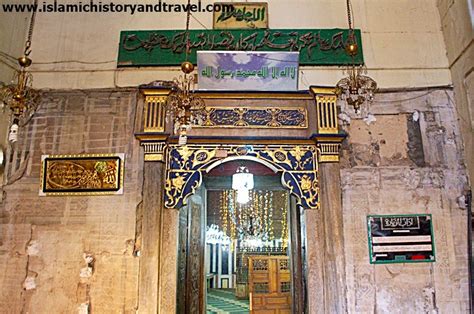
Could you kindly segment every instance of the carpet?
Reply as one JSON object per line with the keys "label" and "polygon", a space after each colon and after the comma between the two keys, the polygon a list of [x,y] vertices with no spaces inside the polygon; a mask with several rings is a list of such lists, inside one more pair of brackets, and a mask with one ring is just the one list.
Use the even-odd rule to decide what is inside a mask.
{"label": "carpet", "polygon": [[230,289],[209,289],[207,293],[207,314],[225,314],[229,313],[236,314],[249,314],[249,300],[237,300],[235,297],[234,290]]}

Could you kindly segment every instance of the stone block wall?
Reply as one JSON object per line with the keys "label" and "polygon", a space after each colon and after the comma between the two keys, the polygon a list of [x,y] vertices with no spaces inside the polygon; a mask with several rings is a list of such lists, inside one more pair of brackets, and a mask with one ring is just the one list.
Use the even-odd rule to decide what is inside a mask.
{"label": "stone block wall", "polygon": [[[3,196],[0,205],[0,308],[13,313],[27,312],[36,313],[91,313],[113,312],[134,313],[137,306],[138,290],[138,258],[133,255],[136,230],[136,209],[141,199],[142,171],[142,158],[138,142],[133,137],[137,90],[104,90],[99,91],[63,91],[45,92],[40,108],[28,125],[20,129],[20,140],[9,154],[9,162],[5,171],[6,184],[2,188]],[[40,178],[41,154],[77,154],[81,153],[125,153],[125,182],[123,195],[110,196],[38,197]]]}
{"label": "stone block wall", "polygon": [[[373,110],[376,121],[368,124],[362,120],[354,120],[345,128],[349,135],[344,145],[341,167],[341,183],[343,207],[348,309],[350,313],[468,313],[467,215],[462,196],[468,186],[463,154],[463,148],[454,105],[451,101],[452,90],[429,90],[420,92],[378,94]],[[424,214],[432,214],[436,255],[436,263],[427,263],[370,265],[369,261],[366,217],[370,214]]]}
{"label": "stone block wall", "polygon": [[472,0],[437,0],[437,4],[441,22],[441,27],[445,43],[447,56],[451,73],[451,78],[454,88],[454,95],[459,121],[461,131],[465,147],[466,159],[466,163],[471,179],[474,175],[474,77],[474,9]]}

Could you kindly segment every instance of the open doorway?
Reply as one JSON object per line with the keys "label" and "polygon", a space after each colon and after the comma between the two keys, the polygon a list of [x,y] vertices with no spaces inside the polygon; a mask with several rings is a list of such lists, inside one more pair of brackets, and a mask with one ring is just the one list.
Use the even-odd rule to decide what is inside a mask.
{"label": "open doorway", "polygon": [[[281,174],[257,162],[246,160],[236,160],[221,164],[204,176],[202,185],[189,200],[188,205],[180,209],[180,224],[178,270],[178,313],[298,313],[303,308],[304,296],[302,268],[303,245],[299,211],[295,198],[281,185]],[[247,192],[236,189],[236,177],[232,177],[239,170],[252,175],[252,182]]]}
{"label": "open doorway", "polygon": [[279,313],[291,312],[291,282],[289,240],[289,221],[288,212],[290,199],[288,191],[281,185],[280,176],[261,164],[249,161],[235,161],[222,164],[211,171],[205,178],[204,185],[207,190],[205,263],[206,289],[206,313],[258,313],[264,310]]}

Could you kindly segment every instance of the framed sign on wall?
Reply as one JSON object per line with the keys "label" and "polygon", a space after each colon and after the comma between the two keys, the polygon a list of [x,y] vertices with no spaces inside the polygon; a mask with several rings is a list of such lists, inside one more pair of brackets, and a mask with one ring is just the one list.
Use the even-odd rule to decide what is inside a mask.
{"label": "framed sign on wall", "polygon": [[[349,33],[347,29],[231,29],[227,30],[189,30],[189,61],[195,64],[197,60],[197,51],[215,51],[300,52],[299,65],[345,65],[354,63],[363,64],[363,56],[361,34],[359,29],[354,30],[359,50],[354,59],[346,53],[345,48]],[[121,31],[117,67],[160,66],[180,65],[185,59],[187,33],[183,30],[128,30]]]}
{"label": "framed sign on wall", "polygon": [[91,154],[69,155],[42,155],[41,186],[39,193],[40,196],[77,195],[98,195],[123,194],[124,168],[124,154]]}
{"label": "framed sign on wall", "polygon": [[248,28],[252,29],[259,28],[268,28],[268,4],[264,2],[224,2],[220,3],[214,3],[220,5],[221,10],[218,12],[214,10],[213,19],[213,29],[244,29]]}
{"label": "framed sign on wall", "polygon": [[220,51],[198,51],[197,56],[199,90],[257,90],[280,91],[298,91],[298,78],[299,52],[242,52]]}
{"label": "framed sign on wall", "polygon": [[412,214],[410,215],[371,215],[367,216],[369,252],[371,264],[396,263],[423,262],[435,262],[435,252],[431,214]]}

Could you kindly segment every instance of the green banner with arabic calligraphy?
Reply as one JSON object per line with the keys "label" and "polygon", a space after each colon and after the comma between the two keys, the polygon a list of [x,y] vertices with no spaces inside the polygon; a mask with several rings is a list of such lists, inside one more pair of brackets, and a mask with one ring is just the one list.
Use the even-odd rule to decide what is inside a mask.
{"label": "green banner with arabic calligraphy", "polygon": [[[344,49],[344,44],[347,39],[348,30],[338,29],[285,29],[275,30],[253,29],[241,29],[237,30],[191,30],[189,35],[190,41],[190,61],[196,64],[196,54],[198,50],[205,51],[300,51],[300,65],[344,65],[352,62],[351,57],[347,55]],[[117,67],[160,66],[179,65],[185,60],[185,30],[157,30],[155,31],[121,31],[118,61]],[[360,48],[358,53],[355,57],[355,63],[363,64],[363,57],[360,30],[355,30],[356,39]]]}

